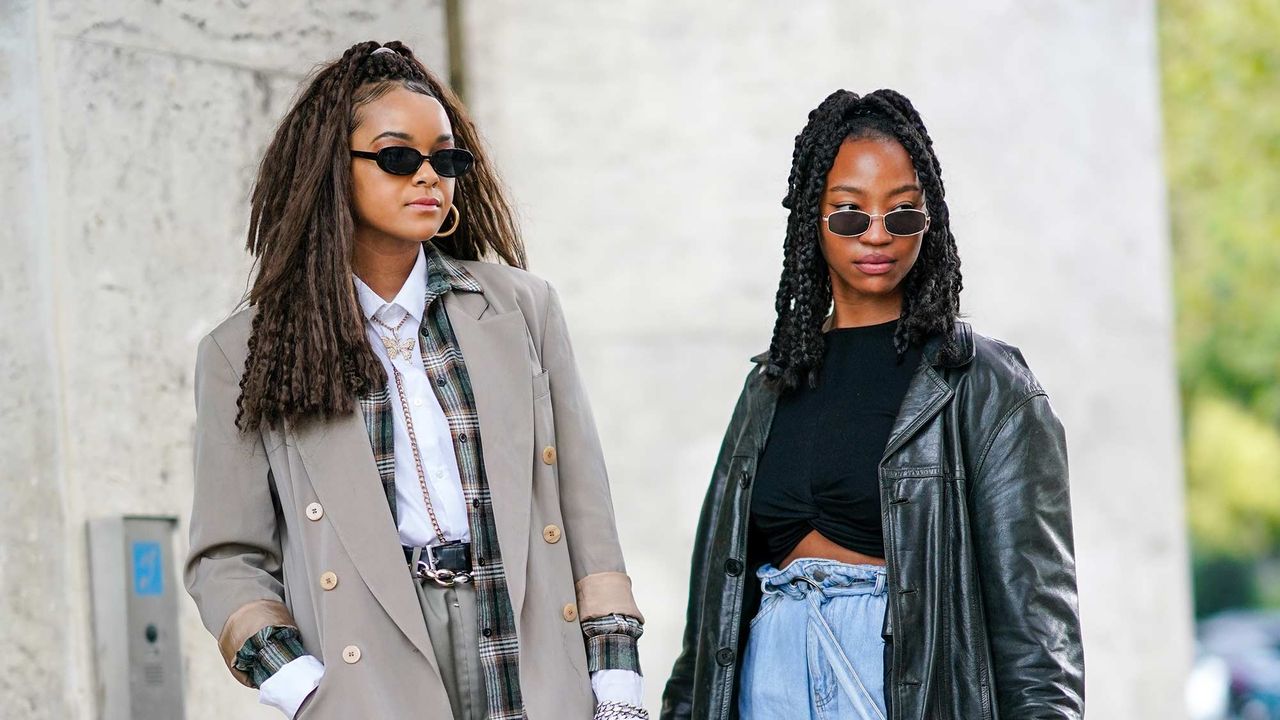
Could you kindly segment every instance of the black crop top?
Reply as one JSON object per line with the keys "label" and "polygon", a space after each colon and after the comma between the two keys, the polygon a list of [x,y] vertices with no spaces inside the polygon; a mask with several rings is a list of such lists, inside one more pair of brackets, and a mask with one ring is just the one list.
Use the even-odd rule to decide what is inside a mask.
{"label": "black crop top", "polygon": [[750,541],[754,566],[766,561],[778,565],[812,529],[843,547],[881,559],[884,555],[877,471],[901,403],[922,355],[917,347],[910,349],[900,364],[892,342],[897,320],[884,324],[827,331],[823,363],[816,389],[804,384],[779,398],[767,443],[759,463],[751,500]]}

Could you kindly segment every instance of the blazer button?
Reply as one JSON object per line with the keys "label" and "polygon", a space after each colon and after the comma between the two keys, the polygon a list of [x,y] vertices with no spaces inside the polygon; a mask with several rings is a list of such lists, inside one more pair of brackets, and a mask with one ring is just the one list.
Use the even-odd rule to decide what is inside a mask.
{"label": "blazer button", "polygon": [[576,620],[578,616],[576,605],[575,603],[569,603],[564,606],[563,611],[563,617],[566,622],[572,622]]}
{"label": "blazer button", "polygon": [[337,574],[331,571],[325,571],[320,577],[320,584],[323,589],[327,591],[332,590],[338,585],[338,579]]}
{"label": "blazer button", "polygon": [[342,655],[344,662],[348,664],[355,664],[361,659],[361,651],[356,645],[349,645],[343,649]]}
{"label": "blazer button", "polygon": [[322,505],[317,502],[313,502],[306,506],[305,513],[308,519],[312,521],[317,521],[323,517],[324,513]]}
{"label": "blazer button", "polygon": [[731,576],[738,576],[743,572],[744,568],[743,563],[736,559],[732,559],[727,560],[724,567],[727,574]]}
{"label": "blazer button", "polygon": [[722,648],[716,652],[716,659],[719,664],[723,666],[728,666],[734,663],[735,655],[734,651],[729,648]]}
{"label": "blazer button", "polygon": [[555,524],[550,524],[545,527],[543,531],[544,540],[548,543],[553,544],[559,541],[562,535],[562,531]]}
{"label": "blazer button", "polygon": [[555,463],[557,456],[556,449],[552,446],[546,446],[542,452],[542,459],[545,464],[550,465]]}

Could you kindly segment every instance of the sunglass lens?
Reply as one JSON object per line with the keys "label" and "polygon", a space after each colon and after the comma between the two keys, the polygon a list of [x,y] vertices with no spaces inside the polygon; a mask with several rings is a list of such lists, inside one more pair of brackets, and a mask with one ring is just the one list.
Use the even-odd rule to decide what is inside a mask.
{"label": "sunglass lens", "polygon": [[471,168],[474,158],[469,151],[459,148],[451,148],[437,151],[431,155],[431,164],[438,174],[444,177],[459,177],[463,175]]}
{"label": "sunglass lens", "polygon": [[887,213],[884,218],[885,228],[890,234],[901,236],[908,236],[917,234],[925,230],[928,216],[922,211],[910,209],[904,209]]}
{"label": "sunglass lens", "polygon": [[868,230],[870,223],[870,216],[866,213],[854,210],[846,210],[833,213],[828,217],[828,226],[831,232],[839,236],[851,237],[863,234]]}
{"label": "sunglass lens", "polygon": [[398,175],[413,175],[418,169],[425,157],[412,147],[398,146],[385,148],[378,152],[378,164],[386,172]]}

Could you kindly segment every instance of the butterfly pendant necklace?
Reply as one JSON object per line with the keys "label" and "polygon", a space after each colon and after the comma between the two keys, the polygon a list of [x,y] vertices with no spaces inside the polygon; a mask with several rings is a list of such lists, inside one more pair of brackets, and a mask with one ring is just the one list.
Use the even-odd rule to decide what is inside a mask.
{"label": "butterfly pendant necklace", "polygon": [[411,360],[415,344],[415,337],[410,337],[401,341],[398,333],[410,314],[406,312],[398,323],[393,327],[385,323],[375,316],[371,318],[374,322],[390,331],[391,335],[378,334],[389,356],[393,360],[402,356],[405,361]]}

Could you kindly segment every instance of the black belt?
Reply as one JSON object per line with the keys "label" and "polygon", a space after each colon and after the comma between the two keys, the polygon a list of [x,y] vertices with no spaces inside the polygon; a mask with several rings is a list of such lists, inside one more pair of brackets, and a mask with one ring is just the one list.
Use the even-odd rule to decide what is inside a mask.
{"label": "black belt", "polygon": [[[419,548],[402,546],[406,561],[418,578],[429,578],[443,586],[450,586],[471,581],[471,544],[458,541],[452,541],[444,544]],[[415,564],[415,553],[418,557]]]}

